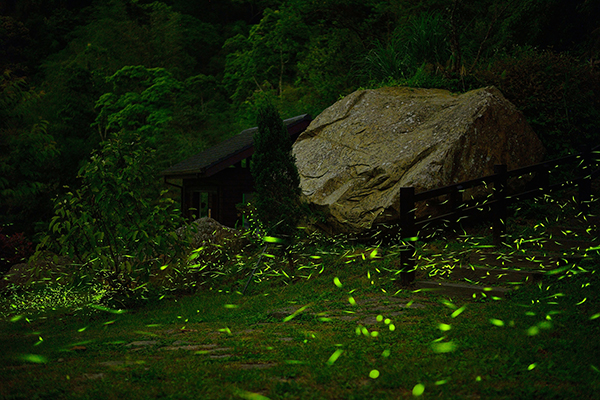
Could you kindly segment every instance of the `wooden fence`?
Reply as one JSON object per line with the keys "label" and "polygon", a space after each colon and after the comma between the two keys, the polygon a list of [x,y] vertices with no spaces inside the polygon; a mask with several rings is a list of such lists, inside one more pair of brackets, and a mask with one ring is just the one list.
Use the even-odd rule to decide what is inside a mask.
{"label": "wooden fence", "polygon": [[[493,175],[466,181],[451,185],[417,193],[414,187],[404,187],[400,189],[400,220],[391,228],[382,224],[375,227],[378,232],[385,232],[389,236],[391,232],[395,238],[405,244],[400,260],[402,269],[401,278],[403,284],[408,284],[414,281],[415,273],[414,243],[420,235],[430,229],[459,222],[463,219],[476,217],[478,221],[491,220],[493,232],[494,244],[498,246],[506,240],[506,222],[509,206],[519,201],[535,198],[576,186],[578,190],[578,204],[582,212],[588,215],[591,198],[591,181],[600,175],[597,157],[600,152],[600,146],[584,149],[578,154],[548,161],[526,167],[508,171],[506,165],[495,165]],[[417,207],[427,206],[427,202],[442,197],[447,199],[443,202],[450,211],[442,215],[414,218]],[[490,192],[487,198],[481,201],[463,198],[463,194],[469,189],[479,188]],[[528,184],[520,191],[509,190],[509,186],[526,176],[530,177]],[[552,183],[550,178],[555,169],[564,177]],[[569,172],[572,177],[566,178]]]}

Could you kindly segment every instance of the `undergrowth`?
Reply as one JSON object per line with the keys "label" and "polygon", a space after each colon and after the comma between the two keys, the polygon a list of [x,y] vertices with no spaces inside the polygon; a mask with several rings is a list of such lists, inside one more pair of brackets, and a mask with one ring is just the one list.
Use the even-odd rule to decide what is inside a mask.
{"label": "undergrowth", "polygon": [[[0,396],[7,398],[179,398],[249,399],[396,398],[423,396],[449,398],[593,398],[600,388],[600,344],[590,339],[600,334],[600,308],[596,251],[589,251],[584,259],[533,285],[524,285],[503,299],[490,297],[452,298],[400,285],[397,247],[364,245],[340,238],[332,239],[307,235],[295,245],[293,270],[273,243],[267,247],[253,245],[228,258],[226,265],[203,264],[197,252],[190,252],[185,264],[169,266],[139,291],[140,300],[129,307],[122,298],[107,302],[106,289],[101,283],[46,283],[34,291],[14,290],[2,300],[0,347],[8,349],[0,359]],[[543,240],[551,227],[584,225],[565,198],[564,204],[545,201],[543,210],[534,202],[515,208],[509,221],[506,251],[522,251],[522,240]],[[480,223],[420,240],[416,248],[417,266],[439,258],[455,263],[465,261],[465,252],[489,249],[492,236],[488,224]],[[241,293],[256,267],[245,294]]]}

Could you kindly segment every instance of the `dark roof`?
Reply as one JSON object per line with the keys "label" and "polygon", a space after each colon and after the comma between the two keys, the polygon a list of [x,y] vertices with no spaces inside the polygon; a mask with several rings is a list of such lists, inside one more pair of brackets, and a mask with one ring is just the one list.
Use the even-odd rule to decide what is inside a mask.
{"label": "dark roof", "polygon": [[[237,135],[230,138],[167,169],[161,172],[161,175],[168,177],[173,177],[192,174],[201,175],[209,168],[227,159],[246,151],[253,149],[253,135],[257,131],[258,127],[253,127],[245,130]],[[303,114],[283,121],[291,134],[300,133],[291,128],[302,123],[304,130],[311,120],[311,116],[307,114]],[[234,164],[237,160],[230,164]]]}

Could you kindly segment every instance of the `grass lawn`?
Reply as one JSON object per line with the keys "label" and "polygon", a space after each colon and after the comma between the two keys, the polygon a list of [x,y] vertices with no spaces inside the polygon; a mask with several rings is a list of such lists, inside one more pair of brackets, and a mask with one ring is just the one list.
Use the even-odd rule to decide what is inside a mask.
{"label": "grass lawn", "polygon": [[[258,276],[244,296],[239,293],[253,264],[249,263],[237,280],[217,278],[191,295],[170,295],[137,309],[125,310],[98,305],[85,293],[50,283],[36,292],[19,294],[2,299],[0,329],[0,399],[15,399],[394,399],[398,398],[489,399],[587,399],[600,398],[600,285],[596,266],[600,258],[595,254],[538,284],[524,285],[502,300],[454,298],[401,286],[390,264],[391,254],[380,258],[348,257],[348,246],[312,247],[297,263],[297,271],[288,278],[276,269],[276,260]],[[460,251],[460,244],[452,242],[453,251]],[[443,249],[444,240],[431,244]]]}

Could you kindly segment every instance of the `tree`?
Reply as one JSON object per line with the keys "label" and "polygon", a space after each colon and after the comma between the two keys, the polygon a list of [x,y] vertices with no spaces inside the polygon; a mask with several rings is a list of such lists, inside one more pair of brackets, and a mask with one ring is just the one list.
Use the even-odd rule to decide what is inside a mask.
{"label": "tree", "polygon": [[124,67],[106,79],[112,86],[111,91],[101,95],[96,104],[96,108],[99,112],[94,124],[100,138],[104,141],[114,133],[139,135],[144,145],[157,150],[156,161],[156,169],[164,168],[200,150],[212,142],[210,134],[203,130],[214,104],[214,77],[201,75],[191,77],[182,82],[176,79],[170,72],[163,68],[149,68],[137,65]]}
{"label": "tree", "polygon": [[291,152],[292,144],[289,134],[273,104],[269,104],[259,111],[257,121],[258,129],[254,136],[254,144],[255,152],[252,159],[251,172],[254,180],[257,197],[255,204],[259,220],[263,223],[267,234],[272,235],[293,236],[299,217],[299,210],[300,180],[294,157]]}
{"label": "tree", "polygon": [[409,78],[414,75],[423,65],[430,65],[432,69],[446,65],[451,56],[447,39],[449,30],[441,13],[425,12],[411,18],[405,23],[398,25],[388,43],[376,42],[375,46],[364,56],[363,69],[367,78],[372,82],[383,82],[389,79],[398,81]]}
{"label": "tree", "polygon": [[10,228],[15,232],[24,231],[33,235],[33,226],[40,218],[46,218],[50,195],[56,188],[55,165],[60,154],[53,136],[48,133],[48,122],[42,119],[34,110],[42,95],[41,93],[29,88],[25,78],[16,78],[7,73],[0,76],[0,225],[14,225]]}
{"label": "tree", "polygon": [[233,100],[240,103],[247,99],[255,91],[264,92],[274,90],[278,96],[282,95],[284,85],[293,82],[296,72],[296,66],[298,59],[302,56],[309,32],[298,16],[290,9],[276,10],[266,9],[260,23],[252,27],[247,38],[240,33],[227,41],[224,47],[228,52],[223,81]]}
{"label": "tree", "polygon": [[160,2],[144,3],[136,1],[112,0],[104,2],[98,2],[89,10],[88,23],[75,28],[70,36],[72,39],[64,49],[51,55],[44,64],[49,82],[65,65],[76,63],[97,74],[107,76],[128,65],[143,65],[149,68],[166,68],[179,79],[183,79],[193,74],[195,62],[192,56],[186,53],[185,44],[187,35],[181,14],[173,12],[171,8]]}
{"label": "tree", "polygon": [[175,231],[183,222],[173,200],[168,197],[166,190],[160,190],[155,184],[154,151],[144,146],[139,136],[116,134],[103,143],[101,151],[95,152],[88,163],[80,171],[81,187],[68,192],[65,197],[55,202],[55,214],[50,224],[50,232],[42,241],[38,255],[44,255],[41,251],[47,249],[78,260],[92,271],[94,275],[103,277],[110,291],[129,296],[132,289],[143,286],[158,269],[178,260],[185,248]]}
{"label": "tree", "polygon": [[0,15],[0,73],[7,71],[11,71],[19,75],[26,70],[25,62],[26,62],[25,48],[31,44],[31,40],[28,29],[20,22],[9,16]]}

